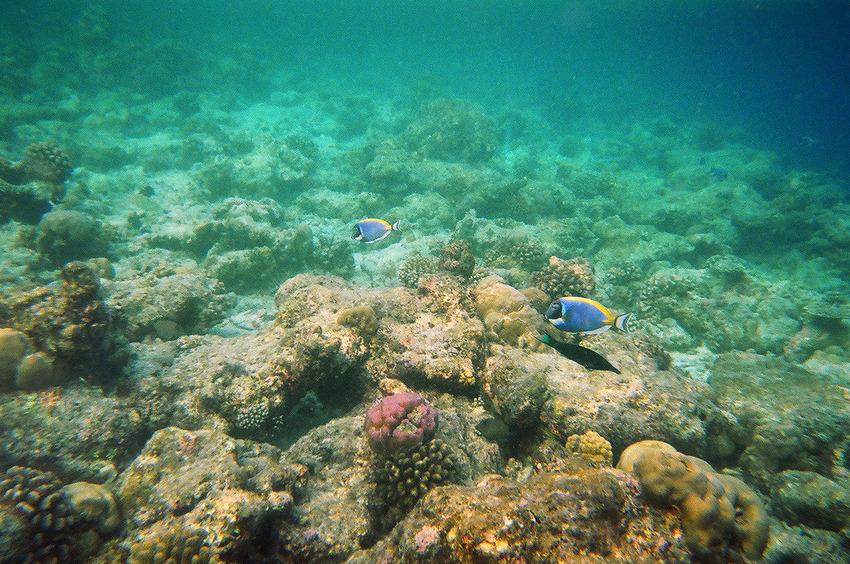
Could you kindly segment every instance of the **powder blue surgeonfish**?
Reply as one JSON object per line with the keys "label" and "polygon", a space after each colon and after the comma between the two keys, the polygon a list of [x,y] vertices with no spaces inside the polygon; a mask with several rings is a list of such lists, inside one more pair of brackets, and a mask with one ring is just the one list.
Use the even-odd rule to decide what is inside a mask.
{"label": "powder blue surgeonfish", "polygon": [[389,235],[391,231],[400,231],[400,220],[392,224],[380,219],[369,218],[360,221],[355,224],[352,231],[352,238],[367,243],[373,243],[384,238]]}
{"label": "powder blue surgeonfish", "polygon": [[557,328],[563,331],[578,333],[584,335],[589,335],[601,333],[609,329],[613,326],[623,331],[628,331],[628,322],[631,317],[631,313],[616,316],[604,306],[599,303],[589,299],[577,297],[563,297],[554,301],[547,310],[545,317]]}

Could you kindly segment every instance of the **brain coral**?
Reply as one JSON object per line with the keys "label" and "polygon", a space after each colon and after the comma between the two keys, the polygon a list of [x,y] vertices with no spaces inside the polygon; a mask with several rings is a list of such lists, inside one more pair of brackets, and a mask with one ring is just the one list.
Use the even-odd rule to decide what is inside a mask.
{"label": "brain coral", "polygon": [[419,394],[411,392],[402,392],[385,397],[367,411],[365,422],[365,429],[368,441],[374,452],[384,455],[402,452],[414,448],[433,437],[437,423],[437,410]]}
{"label": "brain coral", "polygon": [[680,511],[686,543],[697,559],[706,562],[725,562],[740,551],[749,559],[759,560],[768,542],[769,526],[766,511],[758,496],[740,480],[730,476],[716,473],[710,465],[701,459],[679,453],[668,443],[648,440],[635,443],[624,450],[616,467],[636,476],[646,497],[651,503],[663,506],[677,506]]}

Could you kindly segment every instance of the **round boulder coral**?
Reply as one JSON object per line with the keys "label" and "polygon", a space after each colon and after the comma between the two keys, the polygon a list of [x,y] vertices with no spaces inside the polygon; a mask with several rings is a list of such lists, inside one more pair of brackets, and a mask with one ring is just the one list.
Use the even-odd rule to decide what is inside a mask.
{"label": "round boulder coral", "polygon": [[432,438],[436,429],[437,421],[437,410],[419,394],[411,392],[402,392],[383,398],[367,412],[364,426],[368,441],[375,454],[386,455],[407,451]]}
{"label": "round boulder coral", "polygon": [[108,244],[104,239],[100,224],[89,216],[79,211],[60,209],[56,209],[42,216],[37,228],[38,235],[35,241],[36,249],[45,256],[55,265],[60,265],[70,261],[79,260],[84,260],[105,255]]}
{"label": "round boulder coral", "polygon": [[748,559],[759,560],[768,542],[769,526],[766,510],[755,492],[734,477],[716,473],[708,463],[700,459],[679,453],[670,445],[664,442],[647,440],[633,444],[624,450],[618,463],[617,468],[636,476],[644,496],[652,503],[663,507],[674,506],[679,508],[686,543],[696,559],[706,562],[714,562],[732,553],[743,553]]}
{"label": "round boulder coral", "polygon": [[61,372],[54,369],[53,360],[49,355],[41,351],[29,355],[24,358],[17,367],[15,383],[18,389],[28,391],[36,391],[57,385],[61,383]]}
{"label": "round boulder coral", "polygon": [[14,383],[17,368],[20,363],[27,354],[31,347],[29,339],[23,333],[11,328],[0,328],[0,390],[7,390],[12,388]]}

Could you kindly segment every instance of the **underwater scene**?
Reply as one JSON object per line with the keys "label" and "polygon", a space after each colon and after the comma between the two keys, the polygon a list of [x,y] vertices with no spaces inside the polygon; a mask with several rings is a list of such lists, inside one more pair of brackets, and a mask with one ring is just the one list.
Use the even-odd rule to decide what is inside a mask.
{"label": "underwater scene", "polygon": [[3,0],[0,11],[0,563],[351,563],[707,563],[850,564],[850,4],[845,1],[667,0],[152,0]]}

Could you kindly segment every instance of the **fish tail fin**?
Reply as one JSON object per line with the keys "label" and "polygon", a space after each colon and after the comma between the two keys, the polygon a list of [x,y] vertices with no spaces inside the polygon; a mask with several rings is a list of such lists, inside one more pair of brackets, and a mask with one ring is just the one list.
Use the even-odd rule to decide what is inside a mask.
{"label": "fish tail fin", "polygon": [[624,332],[630,332],[629,323],[633,313],[628,313],[617,316],[614,321],[614,326],[618,329]]}
{"label": "fish tail fin", "polygon": [[401,229],[400,226],[401,220],[398,220],[391,225],[391,230],[398,231],[402,230]]}

